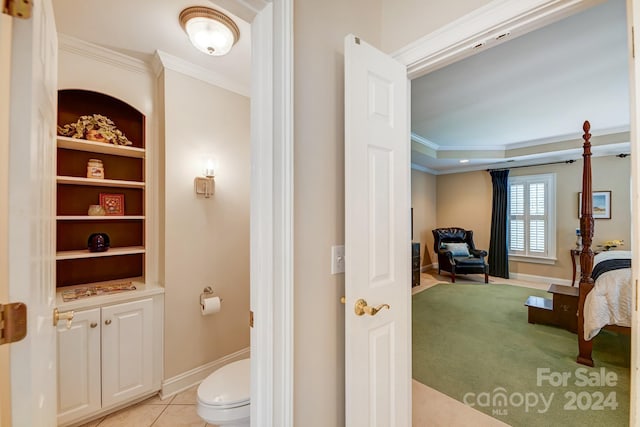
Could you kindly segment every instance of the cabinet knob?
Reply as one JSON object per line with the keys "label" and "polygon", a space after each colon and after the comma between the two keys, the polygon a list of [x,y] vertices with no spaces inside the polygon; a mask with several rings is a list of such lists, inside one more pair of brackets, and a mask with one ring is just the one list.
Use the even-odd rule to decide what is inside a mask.
{"label": "cabinet knob", "polygon": [[90,325],[91,328],[96,328],[97,326],[97,322],[92,322]]}
{"label": "cabinet knob", "polygon": [[109,325],[113,322],[109,319],[105,321],[106,326],[107,325]]}

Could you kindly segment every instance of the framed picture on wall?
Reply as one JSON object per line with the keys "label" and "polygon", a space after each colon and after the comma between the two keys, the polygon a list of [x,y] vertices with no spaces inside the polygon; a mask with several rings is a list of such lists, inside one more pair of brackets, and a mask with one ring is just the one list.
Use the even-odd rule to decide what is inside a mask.
{"label": "framed picture on wall", "polygon": [[[594,191],[592,195],[593,197],[593,219],[611,219],[611,191]],[[582,192],[579,192],[578,205],[578,216],[580,219],[582,212],[581,213],[582,198]]]}

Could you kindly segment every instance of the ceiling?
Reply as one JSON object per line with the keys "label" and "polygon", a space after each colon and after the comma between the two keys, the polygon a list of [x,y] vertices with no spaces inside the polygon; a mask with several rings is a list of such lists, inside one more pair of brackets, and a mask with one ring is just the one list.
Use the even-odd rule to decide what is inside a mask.
{"label": "ceiling", "polygon": [[[591,121],[595,155],[629,153],[629,92],[625,0],[611,0],[602,4],[459,61],[412,81],[412,163],[414,167],[436,174],[457,172],[503,166],[506,161],[510,166],[580,158],[581,123],[586,119]],[[250,24],[208,0],[110,0],[106,8],[104,0],[54,0],[54,8],[58,32],[147,61],[159,50],[218,77],[220,81],[231,82],[250,91]],[[227,13],[240,27],[241,38],[228,55],[216,57],[205,55],[192,46],[178,21],[179,12],[190,6],[210,6]]]}
{"label": "ceiling", "polygon": [[[108,0],[54,0],[53,5],[58,32],[96,44],[142,60],[149,61],[156,49],[190,63],[197,69],[203,69],[219,77],[221,81],[229,81],[248,90],[250,86],[250,69],[251,45],[250,24],[210,1],[206,0]],[[178,19],[180,12],[189,6],[206,6],[222,11],[235,21],[240,30],[240,38],[229,54],[222,56],[209,56],[195,49],[191,44]]]}
{"label": "ceiling", "polygon": [[[412,81],[412,162],[414,166],[438,174],[483,169],[489,166],[531,164],[580,158],[582,123],[588,119],[592,126],[594,155],[629,153],[629,102],[626,6],[624,0],[611,0],[435,71]],[[459,163],[464,158],[468,163]]]}

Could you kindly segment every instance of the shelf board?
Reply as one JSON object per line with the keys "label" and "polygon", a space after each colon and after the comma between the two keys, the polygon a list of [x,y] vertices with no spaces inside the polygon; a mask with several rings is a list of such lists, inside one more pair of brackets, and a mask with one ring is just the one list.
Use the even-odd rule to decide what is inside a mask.
{"label": "shelf board", "polygon": [[75,259],[92,258],[114,256],[136,254],[146,253],[144,246],[133,246],[131,247],[126,247],[110,248],[104,252],[89,252],[89,249],[82,250],[64,251],[56,253],[56,260],[64,260]]}
{"label": "shelf board", "polygon": [[57,146],[60,148],[82,151],[136,158],[145,158],[145,149],[135,147],[118,145],[107,143],[98,142],[81,139],[59,136],[57,136]]}
{"label": "shelf board", "polygon": [[130,215],[126,216],[114,215],[100,215],[96,216],[82,215],[58,215],[55,219],[62,221],[74,221],[79,220],[98,221],[121,220],[144,220],[146,216],[138,215]]}
{"label": "shelf board", "polygon": [[145,182],[134,181],[103,179],[89,178],[66,176],[57,176],[56,179],[58,184],[80,185],[125,188],[145,188]]}

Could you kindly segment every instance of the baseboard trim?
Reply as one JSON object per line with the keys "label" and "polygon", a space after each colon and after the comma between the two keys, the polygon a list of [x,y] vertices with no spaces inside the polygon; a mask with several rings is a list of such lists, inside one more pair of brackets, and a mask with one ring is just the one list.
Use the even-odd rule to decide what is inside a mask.
{"label": "baseboard trim", "polygon": [[435,269],[437,270],[438,264],[436,263],[431,264],[425,265],[420,268],[420,271],[424,273],[429,271]]}
{"label": "baseboard trim", "polygon": [[510,279],[521,280],[533,282],[547,282],[550,284],[557,284],[570,286],[572,285],[571,280],[552,277],[533,275],[521,273],[514,273],[510,272],[509,275]]}
{"label": "baseboard trim", "polygon": [[250,357],[250,348],[248,347],[206,364],[190,370],[163,381],[159,395],[162,401],[201,382],[210,374],[219,368],[229,363],[246,358]]}
{"label": "baseboard trim", "polygon": [[[509,272],[509,278],[511,279],[527,281],[534,282],[545,282],[557,284],[570,286],[572,285],[571,280],[545,276],[541,276],[528,274],[520,273]],[[438,266],[437,262],[430,266],[422,267],[421,271],[426,271],[429,269],[435,269],[437,272]],[[500,279],[494,276],[489,276],[491,278]],[[576,279],[579,280],[579,278]]]}

